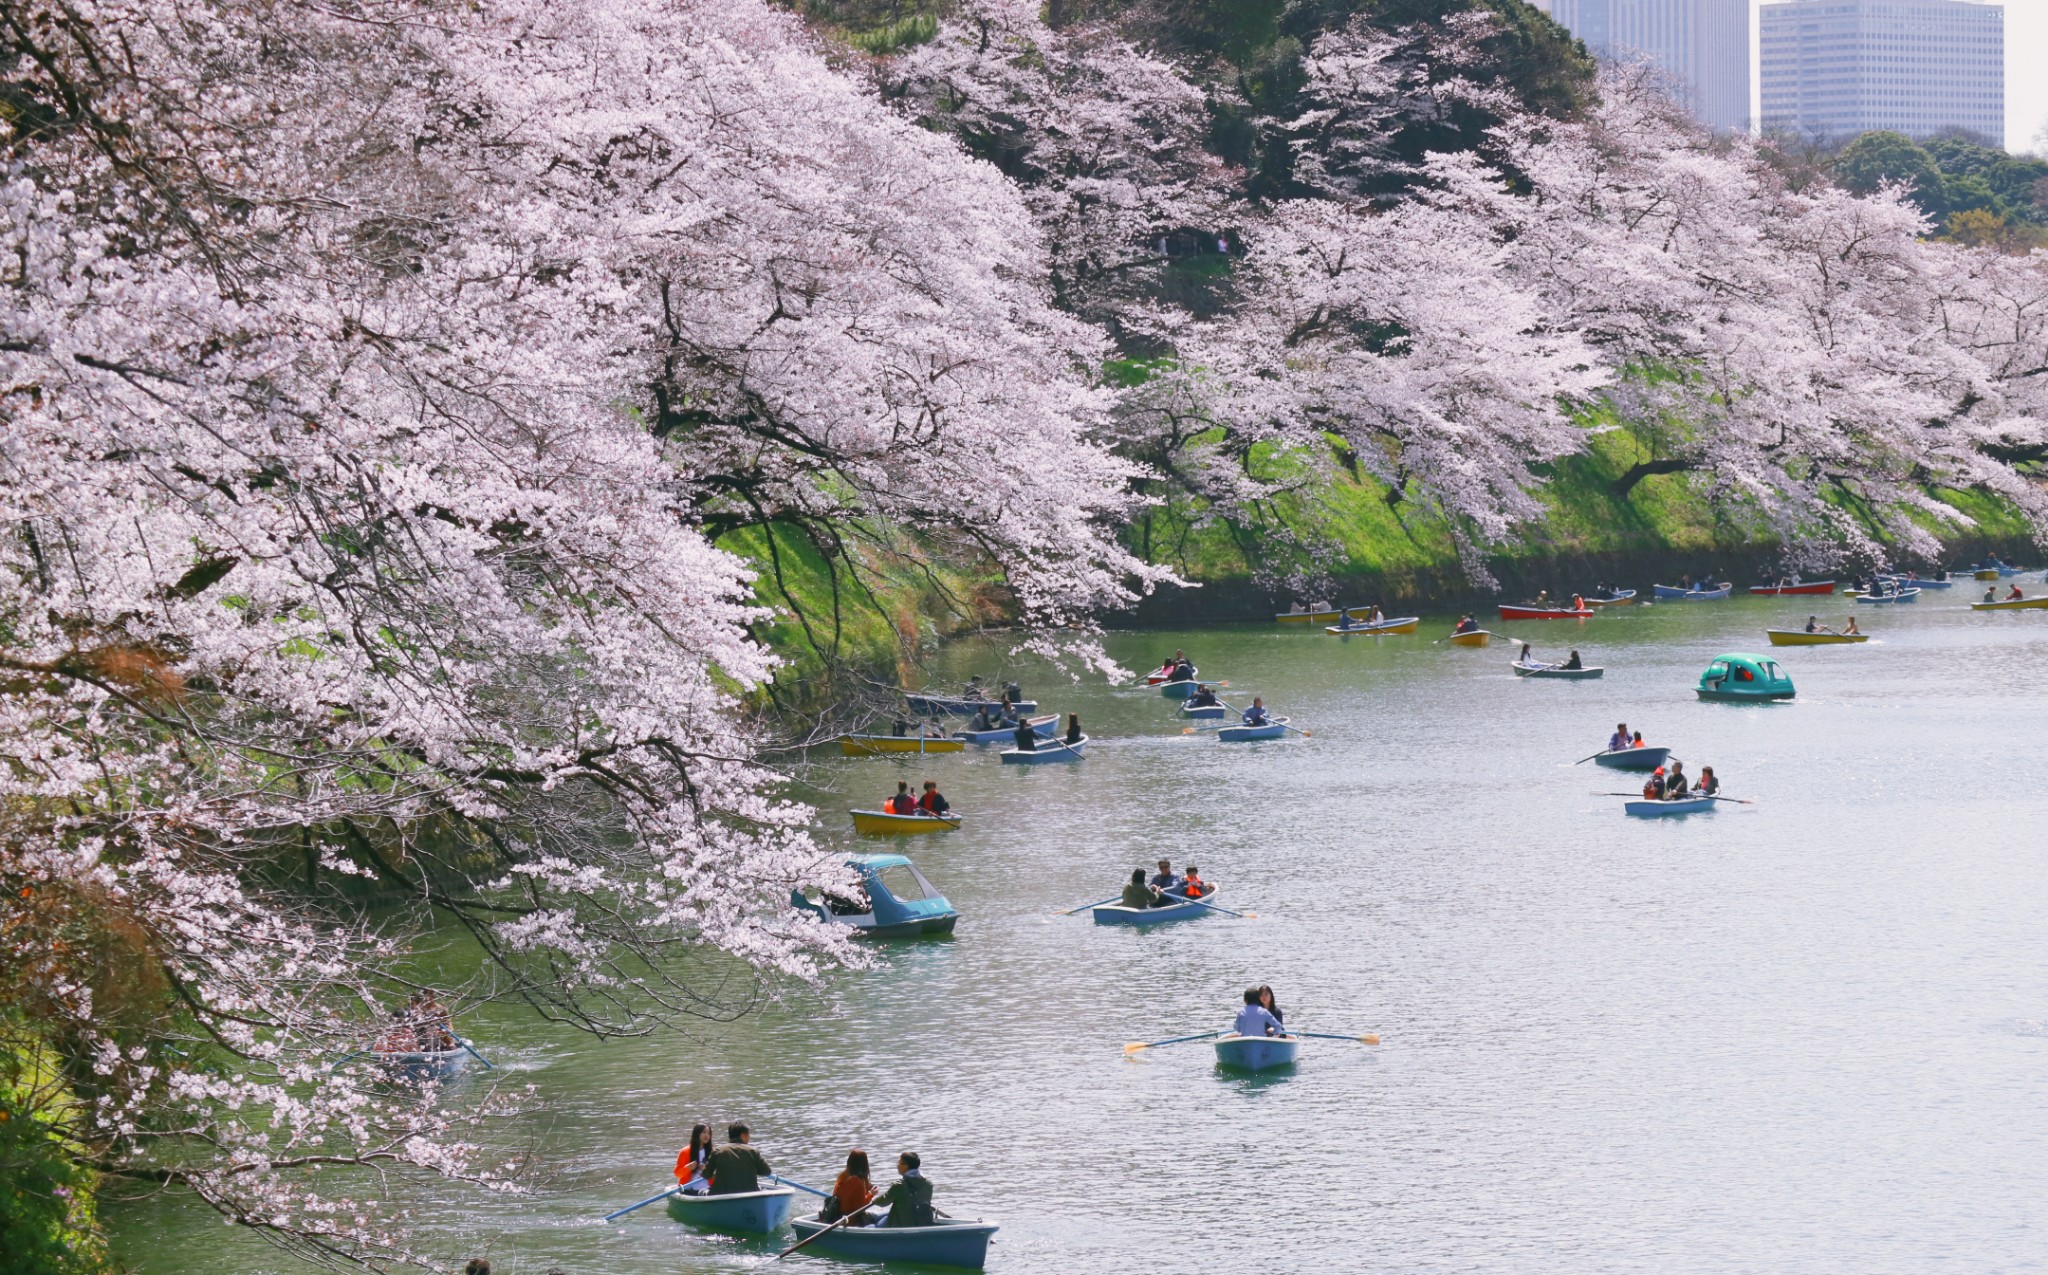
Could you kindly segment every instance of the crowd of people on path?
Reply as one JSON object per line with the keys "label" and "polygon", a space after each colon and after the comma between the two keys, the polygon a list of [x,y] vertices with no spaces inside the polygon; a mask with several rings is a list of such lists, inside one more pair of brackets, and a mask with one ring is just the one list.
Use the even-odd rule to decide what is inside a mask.
{"label": "crowd of people on path", "polygon": [[[868,1154],[863,1150],[853,1149],[834,1183],[818,1216],[821,1222],[838,1222],[844,1218],[847,1226],[913,1227],[934,1225],[946,1215],[932,1206],[933,1185],[921,1172],[921,1158],[914,1150],[900,1153],[896,1166],[899,1180],[878,1195],[872,1184]],[[742,1121],[729,1125],[726,1143],[715,1145],[710,1124],[696,1123],[674,1169],[679,1191],[689,1195],[712,1196],[753,1193],[762,1190],[762,1178],[777,1179],[768,1161],[752,1144],[750,1127]]]}

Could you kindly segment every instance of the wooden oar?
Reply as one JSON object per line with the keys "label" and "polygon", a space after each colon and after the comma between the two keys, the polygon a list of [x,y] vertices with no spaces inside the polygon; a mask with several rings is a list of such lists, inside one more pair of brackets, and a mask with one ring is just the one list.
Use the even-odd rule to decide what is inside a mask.
{"label": "wooden oar", "polygon": [[1294,731],[1299,734],[1305,737],[1312,737],[1312,732],[1308,730],[1294,727],[1283,721],[1279,723],[1286,729]]}
{"label": "wooden oar", "polygon": [[657,1195],[605,1216],[602,1220],[608,1223],[617,1218],[667,1198],[677,1193],[681,1189],[680,1185],[672,1187]]}
{"label": "wooden oar", "polygon": [[788,1186],[812,1194],[821,1198],[831,1198],[830,1192],[806,1185],[771,1173],[768,1179],[778,1185]]}
{"label": "wooden oar", "polygon": [[1119,894],[1100,901],[1053,913],[1057,916],[1066,916],[1107,904],[1117,902],[1123,896]]}
{"label": "wooden oar", "polygon": [[[771,1261],[778,1261],[826,1234],[847,1224],[860,1215],[869,1205],[864,1204],[861,1208],[846,1213],[832,1223],[779,1253]],[[877,1216],[886,1216],[889,1210],[884,1210]]]}
{"label": "wooden oar", "polygon": [[1717,794],[1712,796],[1713,800],[1730,802],[1736,804],[1757,804],[1753,799],[1740,799],[1724,797]]}
{"label": "wooden oar", "polygon": [[1582,764],[1586,761],[1593,760],[1602,755],[1615,750],[1607,749],[1601,751],[1575,762],[1573,765]]}
{"label": "wooden oar", "polygon": [[1375,1034],[1353,1035],[1345,1035],[1315,1032],[1296,1031],[1289,1034],[1294,1036],[1348,1041],[1376,1045],[1380,1043],[1379,1037]]}
{"label": "wooden oar", "polygon": [[1257,913],[1238,912],[1210,903],[1198,898],[1189,898],[1177,895],[1170,895],[1174,898],[1184,903],[1190,903],[1245,919],[1258,919]]}
{"label": "wooden oar", "polygon": [[1137,1042],[1126,1044],[1122,1049],[1127,1056],[1144,1050],[1169,1044],[1206,1039],[1228,1034],[1231,1029],[1220,1029],[1214,1031],[1172,1038],[1154,1042]]}

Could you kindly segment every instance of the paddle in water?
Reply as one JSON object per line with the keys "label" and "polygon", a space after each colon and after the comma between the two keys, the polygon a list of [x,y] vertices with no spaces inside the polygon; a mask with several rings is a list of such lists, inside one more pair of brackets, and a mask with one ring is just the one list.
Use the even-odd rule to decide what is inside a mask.
{"label": "paddle in water", "polygon": [[1248,912],[1238,912],[1210,903],[1198,898],[1190,898],[1179,895],[1172,895],[1179,903],[1192,904],[1244,919],[1258,919],[1257,914]]}
{"label": "paddle in water", "polygon": [[607,1215],[602,1220],[608,1223],[615,1219],[662,1200],[667,1199],[675,1194],[680,1190],[680,1186],[671,1187],[657,1195]]}
{"label": "paddle in water", "polygon": [[457,1044],[488,1069],[495,1069],[494,1065],[479,1053],[462,1037],[450,1032],[451,1037],[455,1040]]}
{"label": "paddle in water", "polygon": [[1122,894],[1061,911],[1052,914],[1058,916],[1066,916],[1107,904],[1119,902]]}
{"label": "paddle in water", "polygon": [[1371,1045],[1376,1045],[1380,1044],[1380,1038],[1375,1034],[1350,1035],[1316,1032],[1296,1031],[1289,1034],[1300,1037],[1349,1041]]}
{"label": "paddle in water", "polygon": [[1170,1044],[1207,1039],[1227,1034],[1231,1029],[1219,1029],[1217,1030],[1191,1035],[1176,1037],[1153,1042],[1137,1042],[1126,1044],[1122,1051],[1127,1055],[1133,1055],[1144,1050]]}

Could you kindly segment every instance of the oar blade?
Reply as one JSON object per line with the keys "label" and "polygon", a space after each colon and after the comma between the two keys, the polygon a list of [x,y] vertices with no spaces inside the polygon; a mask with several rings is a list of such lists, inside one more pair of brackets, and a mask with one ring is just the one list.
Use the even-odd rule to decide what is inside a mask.
{"label": "oar blade", "polygon": [[1123,1052],[1127,1055],[1132,1055],[1151,1047],[1148,1043],[1140,1042],[1132,1042],[1123,1046]]}

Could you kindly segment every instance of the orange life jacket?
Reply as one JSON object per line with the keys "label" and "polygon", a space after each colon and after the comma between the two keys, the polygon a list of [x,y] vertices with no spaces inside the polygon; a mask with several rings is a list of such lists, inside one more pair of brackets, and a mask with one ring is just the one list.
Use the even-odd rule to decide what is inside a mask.
{"label": "orange life jacket", "polygon": [[1198,877],[1190,875],[1185,880],[1181,893],[1187,898],[1200,898],[1207,892],[1205,886]]}

